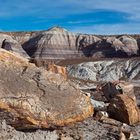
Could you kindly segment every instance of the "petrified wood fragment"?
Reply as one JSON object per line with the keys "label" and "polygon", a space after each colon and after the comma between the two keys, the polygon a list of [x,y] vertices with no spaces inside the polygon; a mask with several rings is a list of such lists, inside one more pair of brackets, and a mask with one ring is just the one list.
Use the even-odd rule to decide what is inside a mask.
{"label": "petrified wood fragment", "polygon": [[81,121],[93,114],[93,109],[88,96],[83,95],[79,90],[75,88],[74,84],[62,77],[61,75],[50,72],[40,68],[37,68],[34,64],[30,64],[27,59],[25,59],[19,56],[16,56],[10,52],[0,49],[0,113],[0,117],[6,118],[7,123],[13,126],[18,129],[23,129],[27,128],[31,129],[36,128],[47,128],[57,126],[61,126],[78,121]]}

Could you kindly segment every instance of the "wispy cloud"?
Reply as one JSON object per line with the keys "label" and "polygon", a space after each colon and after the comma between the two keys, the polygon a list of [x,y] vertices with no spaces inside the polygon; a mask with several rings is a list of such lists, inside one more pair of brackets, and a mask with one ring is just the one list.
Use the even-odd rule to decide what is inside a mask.
{"label": "wispy cloud", "polygon": [[126,23],[124,24],[102,24],[98,25],[98,24],[91,26],[85,26],[73,28],[71,30],[76,33],[82,33],[97,34],[106,34],[104,35],[111,34],[129,34],[127,33],[132,34],[139,34],[140,32],[139,24],[135,23],[137,24],[130,24],[132,23],[128,24]]}
{"label": "wispy cloud", "polygon": [[127,32],[140,32],[140,28],[138,25],[140,22],[140,1],[138,0],[101,0],[95,0],[97,1],[89,0],[84,1],[82,0],[27,0],[0,0],[0,6],[1,4],[0,13],[0,28],[7,30],[36,30],[45,29],[53,25],[59,25],[76,31],[89,31],[89,28],[95,29],[91,33],[97,32],[101,32],[104,30],[105,33],[115,33],[121,30]]}
{"label": "wispy cloud", "polygon": [[138,0],[112,0],[95,0],[97,1],[90,0],[86,0],[86,2],[83,2],[83,0],[40,0],[23,0],[25,1],[17,0],[0,0],[0,5],[2,5],[0,9],[0,13],[4,13],[4,17],[6,12],[7,13],[6,15],[13,16],[21,15],[34,14],[42,16],[40,14],[48,16],[49,15],[53,16],[53,14],[57,15],[66,16],[71,14],[84,13],[92,11],[98,9],[110,10],[124,12],[131,14],[137,17],[136,15],[139,15],[140,9],[140,1]]}

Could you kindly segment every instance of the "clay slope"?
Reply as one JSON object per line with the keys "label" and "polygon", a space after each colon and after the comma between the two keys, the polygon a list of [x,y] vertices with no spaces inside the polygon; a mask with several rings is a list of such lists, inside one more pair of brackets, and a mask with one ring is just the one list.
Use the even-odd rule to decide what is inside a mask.
{"label": "clay slope", "polygon": [[29,63],[28,60],[14,54],[10,52],[0,49],[0,73],[1,77],[0,84],[0,116],[5,119],[7,123],[13,126],[18,129],[23,129],[44,128],[48,128],[56,126],[62,126],[74,122],[83,120],[93,114],[93,109],[90,103],[90,99],[82,94],[81,92],[74,87],[73,83],[67,81],[61,76],[45,70],[37,68],[35,65]]}
{"label": "clay slope", "polygon": [[40,61],[51,59],[76,59],[91,58],[97,60],[99,60],[103,58],[113,58],[111,57],[118,58],[125,58],[135,56],[139,56],[139,39],[132,36],[127,35],[115,36],[99,36],[83,34],[78,34],[72,33],[62,28],[56,27],[49,29],[48,31],[44,31],[39,33],[35,36],[31,38],[26,42],[23,45],[23,47],[28,54],[33,58],[38,59],[40,59]]}
{"label": "clay slope", "polygon": [[[12,46],[19,46],[17,47],[12,47],[16,49],[12,49],[19,53],[24,51],[25,50],[28,55],[33,59],[35,58],[36,61],[38,65],[44,66],[46,64],[46,60],[58,60],[68,60],[63,62],[66,63],[70,63],[71,59],[82,60],[82,61],[89,60],[87,61],[94,60],[100,60],[112,58],[128,58],[138,56],[140,55],[140,36],[138,35],[116,35],[108,36],[94,35],[82,34],[74,33],[70,32],[65,29],[58,27],[54,27],[50,29],[45,31],[27,32],[14,32],[0,33],[0,44],[1,46],[4,39],[8,39],[8,42],[12,42]],[[71,64],[73,63],[77,63],[75,62],[71,62]]]}
{"label": "clay slope", "polygon": [[19,41],[15,39],[14,36],[13,37],[10,33],[9,35],[5,33],[0,33],[0,48],[4,48],[3,49],[17,53],[24,57],[29,58],[29,57],[22,47],[20,43],[21,42],[17,42]]}
{"label": "clay slope", "polygon": [[82,63],[75,65],[69,65],[67,68],[68,74],[70,77],[74,77],[83,80],[88,81],[105,82],[120,80],[131,81],[139,83],[140,81],[140,58],[132,58],[134,59],[113,60],[107,61],[89,62]]}

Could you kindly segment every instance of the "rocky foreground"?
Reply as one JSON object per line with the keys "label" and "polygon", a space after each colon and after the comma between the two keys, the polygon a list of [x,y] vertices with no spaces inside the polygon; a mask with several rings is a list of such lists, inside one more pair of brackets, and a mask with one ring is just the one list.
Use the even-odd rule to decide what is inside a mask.
{"label": "rocky foreground", "polygon": [[140,37],[136,35],[100,36],[79,34],[72,33],[62,28],[55,27],[46,31],[34,32],[0,33],[0,118],[0,139],[5,140],[39,140],[89,140],[96,139],[109,140],[140,139],[140,109],[140,64],[139,60],[140,52]]}

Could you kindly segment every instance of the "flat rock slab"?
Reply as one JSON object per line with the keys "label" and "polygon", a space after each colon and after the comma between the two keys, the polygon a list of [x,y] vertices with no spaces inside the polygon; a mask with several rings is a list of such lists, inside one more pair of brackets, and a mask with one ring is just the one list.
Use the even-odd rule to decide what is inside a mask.
{"label": "flat rock slab", "polygon": [[0,117],[3,117],[7,123],[13,126],[17,129],[48,128],[58,126],[64,126],[64,125],[78,121],[81,121],[90,116],[93,115],[93,108],[88,97],[82,94],[79,90],[75,88],[74,84],[72,82],[68,81],[60,75],[52,73],[40,68],[38,68],[33,64],[29,63],[28,60],[14,54],[10,52],[0,49]]}

